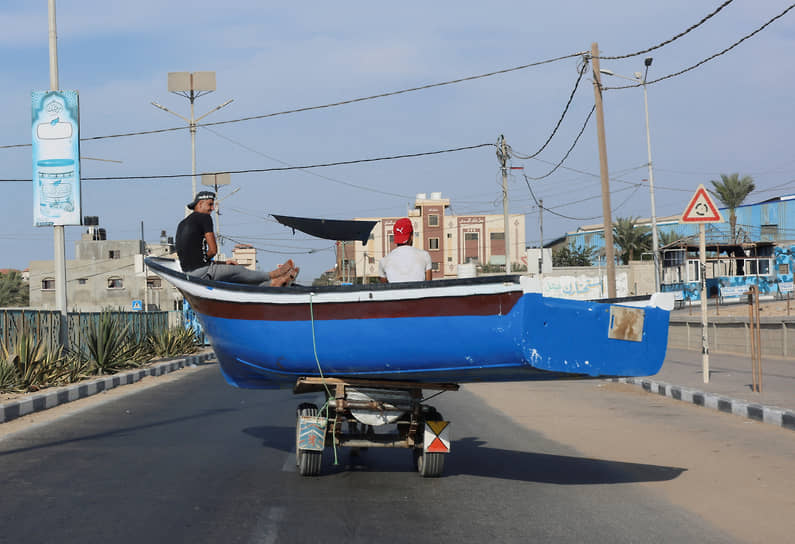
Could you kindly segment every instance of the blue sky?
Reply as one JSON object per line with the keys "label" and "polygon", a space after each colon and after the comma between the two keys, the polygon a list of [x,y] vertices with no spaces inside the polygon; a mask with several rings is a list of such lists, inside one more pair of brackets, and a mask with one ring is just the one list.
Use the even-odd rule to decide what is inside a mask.
{"label": "blue sky", "polygon": [[[151,106],[153,100],[187,116],[189,101],[166,91],[168,71],[216,71],[217,91],[196,100],[197,117],[232,97],[234,102],[205,120],[222,121],[324,104],[461,78],[589,50],[598,41],[602,56],[619,56],[657,45],[693,25],[721,2],[609,0],[597,3],[580,1],[475,3],[406,1],[399,4],[304,2],[290,6],[259,1],[191,2],[74,0],[57,4],[60,87],[80,91],[82,137],[88,137],[182,126],[181,120]],[[429,151],[496,142],[501,133],[518,153],[532,154],[549,136],[575,84],[578,57],[486,78],[342,106],[198,129],[198,171],[245,170],[352,160]],[[703,66],[647,87],[658,216],[680,214],[698,185],[733,171],[755,177],[757,188],[750,201],[795,192],[795,157],[792,152],[795,16],[794,9],[760,33]],[[258,246],[261,267],[269,268],[291,256],[302,268],[305,282],[334,265],[331,243],[296,234],[270,220],[268,213],[335,218],[405,214],[415,194],[439,191],[452,200],[452,213],[502,213],[499,168],[493,147],[423,157],[290,172],[233,174],[231,186],[239,191],[222,202],[221,234]],[[0,93],[0,146],[30,143],[30,91],[49,88],[46,3],[5,0],[0,7],[0,53],[4,75]],[[97,215],[111,238],[138,238],[143,220],[147,240],[156,242],[162,229],[172,236],[191,193],[190,179],[83,182],[83,215]],[[645,56],[653,56],[649,80],[682,70],[726,48],[787,8],[790,0],[735,0],[702,26],[654,52],[621,60],[601,60],[602,67],[627,76],[642,70]],[[642,90],[604,91],[605,120],[614,217],[650,215]],[[595,117],[562,168],[532,186],[547,208],[576,220],[544,213],[545,240],[602,220]],[[82,161],[83,177],[137,176],[191,173],[190,136],[184,131],[82,142],[81,155],[123,162]],[[31,260],[52,259],[52,228],[33,227],[31,182],[3,182],[2,267],[26,268]],[[573,142],[594,102],[590,70],[583,78],[558,133],[537,160],[511,160],[530,176],[541,176],[559,161]],[[538,243],[538,212],[517,169],[509,184],[512,213],[527,213],[527,243]],[[31,179],[30,147],[0,149],[1,179]],[[66,227],[68,259],[83,228]],[[606,87],[629,83],[605,76]]]}

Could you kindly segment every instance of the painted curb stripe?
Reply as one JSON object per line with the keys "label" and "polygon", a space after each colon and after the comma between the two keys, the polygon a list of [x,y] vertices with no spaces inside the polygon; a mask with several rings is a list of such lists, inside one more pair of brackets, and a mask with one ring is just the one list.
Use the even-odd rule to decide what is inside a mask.
{"label": "painted curb stripe", "polygon": [[771,406],[762,405],[742,400],[729,398],[710,393],[650,380],[634,378],[612,378],[608,381],[636,385],[648,392],[657,394],[703,407],[765,423],[771,424],[795,431],[795,412]]}
{"label": "painted curb stripe", "polygon": [[39,393],[8,402],[0,405],[0,423],[7,422],[27,414],[41,411],[79,399],[112,389],[119,386],[135,383],[145,376],[149,375],[156,376],[164,375],[187,366],[215,358],[214,352],[198,355],[167,362],[159,363],[149,369],[132,370],[110,376],[85,383],[66,386],[57,391]]}

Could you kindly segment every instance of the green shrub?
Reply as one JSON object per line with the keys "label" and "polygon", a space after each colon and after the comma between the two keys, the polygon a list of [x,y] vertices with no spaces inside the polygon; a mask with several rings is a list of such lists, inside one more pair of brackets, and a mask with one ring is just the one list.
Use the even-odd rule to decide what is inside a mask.
{"label": "green shrub", "polygon": [[87,328],[85,339],[85,351],[81,354],[84,360],[90,362],[90,368],[98,374],[113,373],[121,369],[138,367],[149,358],[150,353],[146,345],[138,344],[131,336],[129,323],[123,325],[121,319],[114,313],[104,310],[98,317],[96,321],[92,321]]}
{"label": "green shrub", "polygon": [[197,339],[193,330],[177,327],[150,334],[146,340],[153,354],[158,357],[173,357],[196,352],[198,349]]}
{"label": "green shrub", "polygon": [[35,391],[59,382],[64,355],[61,346],[51,351],[43,340],[37,340],[27,330],[20,330],[10,342],[1,346],[0,355],[3,367],[0,371],[0,382],[5,390],[28,391]]}

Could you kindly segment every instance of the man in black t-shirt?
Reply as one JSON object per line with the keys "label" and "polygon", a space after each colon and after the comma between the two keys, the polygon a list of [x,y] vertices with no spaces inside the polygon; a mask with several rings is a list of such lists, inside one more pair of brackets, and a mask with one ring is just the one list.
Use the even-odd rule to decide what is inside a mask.
{"label": "man in black t-shirt", "polygon": [[290,259],[272,272],[253,271],[239,265],[234,261],[217,262],[213,260],[217,250],[211,214],[214,207],[215,193],[208,191],[198,192],[193,201],[186,206],[194,211],[180,222],[176,232],[175,243],[182,271],[191,276],[219,281],[276,286],[283,286],[292,282],[298,274],[298,270]]}

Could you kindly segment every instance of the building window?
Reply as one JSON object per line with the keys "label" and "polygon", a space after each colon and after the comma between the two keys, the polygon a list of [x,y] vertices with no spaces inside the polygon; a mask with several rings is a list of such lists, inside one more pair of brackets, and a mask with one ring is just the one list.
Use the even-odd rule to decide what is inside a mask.
{"label": "building window", "polygon": [[46,278],[41,281],[41,289],[44,290],[54,290],[55,288],[55,282],[54,278]]}
{"label": "building window", "polygon": [[452,238],[452,233],[447,233],[447,238],[450,239]]}
{"label": "building window", "polygon": [[439,238],[429,238],[428,241],[428,249],[431,250],[438,250],[439,248]]}
{"label": "building window", "polygon": [[478,233],[474,232],[476,233],[465,233],[465,240],[468,241],[477,241],[479,238]]}
{"label": "building window", "polygon": [[450,262],[452,262],[453,258],[452,260],[452,257],[447,257],[447,261]]}
{"label": "building window", "polygon": [[107,258],[112,259],[120,259],[120,250],[110,250],[108,253],[109,257]]}
{"label": "building window", "polygon": [[79,278],[77,281],[78,285],[86,285],[87,283],[87,279],[85,278]]}
{"label": "building window", "polygon": [[429,214],[428,217],[428,226],[431,227],[438,227],[439,225],[439,215],[437,214]]}
{"label": "building window", "polygon": [[784,275],[789,274],[789,265],[787,264],[782,264],[778,265],[778,274],[780,275]]}
{"label": "building window", "polygon": [[503,240],[504,242],[505,237],[504,232],[493,232],[491,233],[490,234],[490,238],[492,241],[497,240]]}
{"label": "building window", "polygon": [[761,240],[766,241],[775,241],[778,237],[778,224],[762,224],[761,227]]}
{"label": "building window", "polygon": [[114,278],[108,278],[107,288],[110,289],[122,289],[123,287],[123,281],[122,279],[117,277],[112,277]]}
{"label": "building window", "polygon": [[432,270],[435,271],[440,271],[441,267],[439,262],[432,262]]}
{"label": "building window", "polygon": [[152,289],[161,289],[162,287],[162,279],[159,277],[154,276],[156,277],[148,277],[147,280],[147,288]]}
{"label": "building window", "polygon": [[390,246],[394,244],[394,236],[393,234],[389,234],[388,237],[388,243]]}
{"label": "building window", "polygon": [[375,262],[375,258],[371,256],[369,256],[367,257],[368,261],[368,264],[374,264]]}

